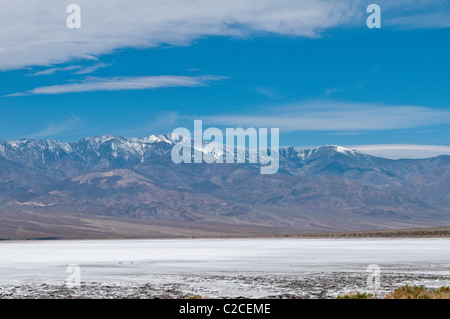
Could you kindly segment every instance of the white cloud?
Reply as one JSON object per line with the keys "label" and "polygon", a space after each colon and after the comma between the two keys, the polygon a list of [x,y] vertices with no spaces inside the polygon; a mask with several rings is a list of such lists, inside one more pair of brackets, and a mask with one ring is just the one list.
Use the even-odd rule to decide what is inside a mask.
{"label": "white cloud", "polygon": [[205,116],[192,116],[191,119],[197,118],[202,119],[209,125],[215,125],[231,127],[255,127],[278,128],[283,132],[304,131],[340,131],[344,132],[355,131],[385,130],[415,128],[438,124],[450,123],[450,111],[429,108],[421,106],[392,105],[317,101],[297,105],[272,107],[271,110],[266,110],[259,113],[245,114]]}
{"label": "white cloud", "polygon": [[154,47],[164,44],[185,45],[196,39],[206,36],[244,36],[256,32],[267,32],[276,34],[315,37],[323,30],[350,22],[356,17],[360,16],[362,11],[357,9],[357,1],[339,0],[213,0],[136,0],[132,1],[120,0],[79,0],[75,2],[81,6],[81,29],[67,29],[66,24],[66,6],[71,2],[55,0],[15,0],[2,2],[0,13],[2,24],[0,31],[0,70],[16,69],[34,65],[50,65],[70,60],[74,58],[91,58],[121,48],[131,47],[138,48]]}
{"label": "white cloud", "polygon": [[[325,30],[340,26],[365,27],[366,7],[370,0],[192,0],[95,0],[76,0],[81,8],[81,29],[67,29],[66,22],[68,15],[65,8],[72,2],[56,0],[15,0],[13,1],[2,1],[0,13],[0,70],[20,69],[28,66],[49,65],[70,61],[75,58],[92,59],[120,48],[148,48],[166,44],[173,45],[187,45],[193,40],[208,36],[244,36],[263,33],[309,37],[317,37]],[[448,15],[450,7],[442,1],[424,0],[378,0],[382,10],[382,26],[399,26],[407,28],[436,28],[449,27]]]}
{"label": "white cloud", "polygon": [[367,154],[375,156],[394,159],[409,158],[426,158],[433,157],[441,155],[450,155],[450,146],[432,145],[422,145],[400,144],[377,144],[375,145],[366,145],[346,146],[349,148],[355,149]]}
{"label": "white cloud", "polygon": [[52,94],[75,93],[83,92],[104,91],[133,90],[138,90],[162,88],[177,87],[196,87],[206,85],[212,81],[218,81],[223,79],[226,77],[214,76],[202,76],[194,77],[184,76],[165,75],[161,76],[142,76],[120,77],[105,78],[89,77],[81,82],[58,85],[39,87],[26,92],[21,92],[8,95],[6,97],[41,94]]}

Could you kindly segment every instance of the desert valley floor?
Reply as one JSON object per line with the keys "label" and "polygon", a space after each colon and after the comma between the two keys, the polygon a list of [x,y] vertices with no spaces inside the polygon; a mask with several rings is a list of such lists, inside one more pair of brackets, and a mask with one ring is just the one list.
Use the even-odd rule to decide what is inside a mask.
{"label": "desert valley floor", "polygon": [[[197,295],[213,298],[243,297],[250,298],[334,298],[340,294],[353,291],[373,292],[367,287],[368,265],[375,264],[380,266],[380,288],[376,293],[380,296],[397,287],[407,284],[433,288],[450,284],[450,238],[354,239],[324,239],[275,238],[271,239],[180,239],[158,240],[90,240],[58,241],[0,241],[0,298],[186,298]],[[66,286],[70,274],[70,266],[80,267],[80,286],[72,288]]]}

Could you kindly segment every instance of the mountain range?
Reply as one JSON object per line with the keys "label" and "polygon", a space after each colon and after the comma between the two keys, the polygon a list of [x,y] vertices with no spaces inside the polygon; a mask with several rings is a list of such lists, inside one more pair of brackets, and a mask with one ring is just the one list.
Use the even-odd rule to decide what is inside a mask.
{"label": "mountain range", "polygon": [[261,176],[259,164],[174,164],[170,156],[174,141],[170,134],[139,138],[127,138],[109,135],[85,138],[77,142],[64,142],[52,140],[34,140],[0,141],[0,239],[47,238],[162,237],[208,235],[255,235],[333,231],[364,230],[448,226],[450,222],[450,156],[441,156],[425,159],[406,159],[394,160],[372,156],[339,146],[323,146],[311,149],[280,147],[280,167],[277,174]]}

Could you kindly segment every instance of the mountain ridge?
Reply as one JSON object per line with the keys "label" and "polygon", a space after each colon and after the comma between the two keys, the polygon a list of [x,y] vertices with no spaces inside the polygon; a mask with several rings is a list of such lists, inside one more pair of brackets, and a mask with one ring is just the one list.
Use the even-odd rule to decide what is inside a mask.
{"label": "mountain ridge", "polygon": [[294,147],[280,147],[280,168],[276,175],[259,175],[259,164],[185,164],[174,164],[169,156],[174,142],[170,134],[138,138],[127,138],[110,135],[87,137],[77,142],[62,142],[54,140],[32,140],[0,141],[0,218],[14,212],[26,212],[36,214],[65,214],[73,218],[88,216],[147,220],[208,225],[228,225],[277,228],[304,231],[329,231],[366,230],[408,227],[438,227],[450,224],[450,197],[449,193],[450,157],[445,155],[424,159],[385,159],[335,145],[327,145],[309,149]]}

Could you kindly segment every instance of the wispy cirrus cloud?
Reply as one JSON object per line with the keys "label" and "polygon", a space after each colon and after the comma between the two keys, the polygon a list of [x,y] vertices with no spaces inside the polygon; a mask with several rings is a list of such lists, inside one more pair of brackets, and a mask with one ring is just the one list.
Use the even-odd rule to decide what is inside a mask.
{"label": "wispy cirrus cloud", "polygon": [[269,110],[263,110],[258,113],[229,115],[225,114],[210,116],[191,116],[187,118],[201,118],[209,125],[215,125],[231,127],[266,127],[279,128],[283,132],[306,131],[339,131],[343,132],[381,130],[405,129],[450,123],[450,111],[420,106],[400,105],[392,105],[361,103],[318,101],[287,106],[281,106],[273,107]]}
{"label": "wispy cirrus cloud", "polygon": [[105,78],[89,77],[80,82],[49,86],[38,87],[29,91],[16,93],[7,95],[7,97],[20,96],[26,95],[76,93],[84,92],[103,91],[138,90],[180,87],[196,87],[208,85],[209,83],[227,78],[223,76],[215,76],[209,75],[193,77],[187,76],[162,75],[160,76],[141,76],[119,77]]}
{"label": "wispy cirrus cloud", "polygon": [[177,111],[167,111],[157,114],[152,114],[147,123],[139,125],[133,124],[132,128],[126,129],[120,132],[121,135],[131,136],[147,136],[151,134],[157,134],[166,133],[172,131],[176,126],[179,120]]}
{"label": "wispy cirrus cloud", "polygon": [[74,73],[77,74],[82,75],[91,73],[96,71],[99,69],[107,67],[113,64],[103,63],[98,63],[90,66],[84,67]]}
{"label": "wispy cirrus cloud", "polygon": [[77,70],[83,68],[80,66],[74,65],[72,66],[62,67],[58,67],[50,68],[32,73],[28,74],[31,76],[54,75],[56,72],[61,72],[72,71]]}
{"label": "wispy cirrus cloud", "polygon": [[101,68],[103,68],[111,65],[112,64],[102,63],[98,63],[93,65],[87,66],[76,65],[72,65],[64,67],[55,67],[46,69],[39,71],[34,72],[29,74],[31,76],[52,75],[58,72],[64,72],[75,71],[72,73],[82,75],[91,73]]}
{"label": "wispy cirrus cloud", "polygon": [[274,90],[269,87],[260,87],[256,88],[256,91],[262,95],[263,95],[270,98],[275,99],[279,97],[278,94],[276,94]]}
{"label": "wispy cirrus cloud", "polygon": [[43,130],[29,134],[28,133],[27,138],[32,138],[36,139],[41,138],[46,138],[65,133],[73,131],[79,128],[82,123],[81,117],[76,116],[72,116],[71,118],[65,121],[56,123],[56,122],[49,123]]}

